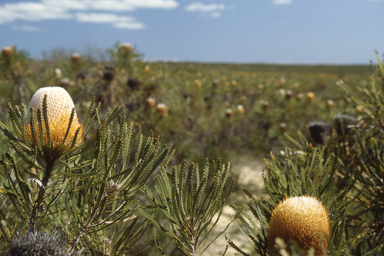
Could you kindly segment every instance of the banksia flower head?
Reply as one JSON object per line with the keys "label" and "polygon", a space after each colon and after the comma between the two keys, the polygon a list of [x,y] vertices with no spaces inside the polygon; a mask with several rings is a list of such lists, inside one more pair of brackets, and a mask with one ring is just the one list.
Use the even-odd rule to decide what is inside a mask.
{"label": "banksia flower head", "polygon": [[168,108],[165,104],[161,103],[159,105],[158,103],[156,107],[156,111],[161,117],[165,117],[168,116],[169,112]]}
{"label": "banksia flower head", "polygon": [[82,59],[80,54],[78,53],[72,53],[70,57],[72,62],[75,64],[80,62],[81,60]]}
{"label": "banksia flower head", "polygon": [[243,106],[241,105],[237,105],[237,112],[241,114],[245,113],[243,112],[245,111]]}
{"label": "banksia flower head", "polygon": [[132,52],[132,45],[129,43],[122,43],[121,45],[121,49],[122,49],[127,52],[130,53]]}
{"label": "banksia flower head", "polygon": [[[327,251],[328,247],[326,236],[330,237],[331,229],[330,219],[326,208],[316,198],[307,196],[298,196],[285,199],[276,206],[272,214],[269,225],[268,238],[268,253],[275,256],[277,253],[275,249],[275,238],[280,237],[287,244],[290,240],[294,240],[300,248],[307,251],[311,248],[315,248],[315,256],[324,255],[321,244],[322,241],[324,247]],[[321,235],[321,242],[318,235],[319,233]]]}
{"label": "banksia flower head", "polygon": [[307,100],[312,101],[315,99],[315,93],[311,92],[308,92],[306,96],[307,98]]}
{"label": "banksia flower head", "polygon": [[14,47],[12,46],[4,46],[2,49],[2,53],[5,58],[5,59],[9,59],[14,53]]}
{"label": "banksia flower head", "polygon": [[[72,146],[78,146],[83,140],[83,126],[78,120],[76,113],[74,104],[71,97],[66,90],[60,87],[43,87],[35,92],[29,104],[27,117],[25,123],[25,131],[31,142],[35,145],[38,143],[43,146],[43,151],[48,149],[54,152],[59,149],[66,150]],[[46,94],[46,115],[48,120],[48,130],[44,118],[44,100]],[[36,115],[38,109],[40,112],[42,128],[41,135],[38,120],[38,114]],[[31,122],[31,108],[33,111],[35,116],[33,125]],[[37,133],[35,138],[33,134],[33,129]],[[40,141],[42,137],[44,141]],[[73,115],[72,120],[71,115]]]}

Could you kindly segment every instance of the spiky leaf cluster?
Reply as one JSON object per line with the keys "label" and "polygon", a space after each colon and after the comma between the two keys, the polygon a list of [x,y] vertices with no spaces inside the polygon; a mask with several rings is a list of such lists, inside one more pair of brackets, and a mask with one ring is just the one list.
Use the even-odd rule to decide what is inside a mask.
{"label": "spiky leaf cluster", "polygon": [[[384,128],[384,65],[378,53],[378,64],[376,68],[376,72],[371,75],[370,83],[361,85],[359,89],[360,95],[352,90],[348,85],[340,81],[339,84],[343,92],[344,97],[351,99],[350,107],[355,108],[359,113],[359,119],[361,124],[355,131],[357,139],[354,145],[349,146],[356,147],[358,151],[355,157],[357,160],[351,168],[358,170],[362,172],[358,177],[358,187],[362,188],[362,192],[357,199],[358,203],[356,210],[351,218],[358,220],[365,219],[368,223],[370,234],[369,238],[364,245],[364,251],[371,250],[375,250],[375,248],[382,248],[384,244],[384,194],[383,190],[384,186],[383,179],[384,181],[384,138],[383,134]],[[346,158],[342,160],[348,161]]]}
{"label": "spiky leaf cluster", "polygon": [[[350,198],[348,193],[355,185],[354,173],[352,171],[347,175],[343,175],[338,172],[339,167],[338,152],[337,148],[332,148],[328,146],[315,148],[309,147],[303,155],[299,154],[293,149],[290,150],[286,149],[284,156],[270,154],[270,160],[265,160],[267,167],[266,175],[263,176],[267,191],[272,201],[272,203],[262,199],[256,200],[251,193],[245,190],[245,192],[251,200],[247,205],[253,216],[249,214],[242,208],[232,205],[232,208],[239,214],[239,218],[247,231],[248,238],[257,253],[261,255],[268,255],[267,251],[269,224],[273,210],[277,204],[285,198],[293,196],[306,196],[316,197],[326,208],[330,214],[331,218],[331,234],[329,243],[329,252],[333,255],[347,252],[352,243],[355,249],[361,246],[362,239],[359,234],[365,222],[353,223],[347,223],[348,219],[346,208],[354,198]],[[241,255],[249,255],[230,240],[228,239],[229,244],[238,251]]]}
{"label": "spiky leaf cluster", "polygon": [[[143,213],[164,232],[173,238],[177,245],[184,255],[201,255],[210,244],[206,245],[208,236],[219,220],[222,213],[225,201],[231,193],[234,185],[233,178],[228,185],[227,183],[230,167],[222,165],[220,160],[215,161],[213,168],[214,172],[213,177],[209,175],[210,168],[208,160],[202,171],[198,165],[192,164],[189,166],[184,162],[180,165],[173,168],[171,173],[168,173],[165,168],[161,168],[161,175],[158,179],[158,185],[155,186],[156,192],[155,196],[149,189],[145,190],[156,206],[168,219],[169,228],[166,228],[148,214]],[[157,245],[161,254],[163,254],[161,247],[158,243]]]}
{"label": "spiky leaf cluster", "polygon": [[[1,203],[0,214],[1,222],[0,237],[1,243],[0,252],[3,252],[17,232],[30,234],[40,230],[61,229],[68,238],[69,246],[69,255],[77,255],[81,252],[97,254],[120,255],[129,252],[148,226],[137,210],[141,206],[143,199],[137,195],[160,165],[164,166],[170,149],[151,135],[145,139],[141,132],[136,133],[133,124],[128,124],[121,114],[122,108],[118,107],[101,120],[98,111],[93,106],[88,114],[85,131],[90,131],[84,142],[77,147],[66,151],[57,159],[47,175],[47,169],[39,159],[43,152],[37,147],[32,148],[24,143],[22,138],[25,134],[21,121],[24,117],[23,107],[10,108],[10,118],[13,125],[13,131],[3,124],[1,128],[8,138],[13,150],[3,155],[0,162],[2,166],[0,174],[0,191]],[[92,119],[95,124],[94,129],[91,125]],[[44,114],[43,120],[48,121]]]}

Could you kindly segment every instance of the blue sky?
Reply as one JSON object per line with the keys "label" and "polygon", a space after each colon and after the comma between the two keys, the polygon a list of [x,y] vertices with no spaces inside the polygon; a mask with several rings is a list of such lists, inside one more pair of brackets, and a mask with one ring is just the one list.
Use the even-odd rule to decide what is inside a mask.
{"label": "blue sky", "polygon": [[49,53],[55,49],[85,53],[91,50],[111,48],[116,41],[131,43],[136,46],[145,58],[152,60],[169,60],[207,62],[266,63],[328,64],[369,64],[370,59],[375,61],[375,50],[384,54],[384,0],[210,0],[192,1],[168,0],[0,0],[0,47],[7,45],[16,45],[18,49],[26,50],[32,58],[41,58],[43,51]]}

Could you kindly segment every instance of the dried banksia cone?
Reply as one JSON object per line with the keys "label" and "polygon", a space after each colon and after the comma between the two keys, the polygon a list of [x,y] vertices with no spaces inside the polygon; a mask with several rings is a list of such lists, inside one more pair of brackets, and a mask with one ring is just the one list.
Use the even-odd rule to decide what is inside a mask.
{"label": "dried banksia cone", "polygon": [[263,110],[267,110],[269,107],[269,102],[267,101],[261,100],[260,102]]}
{"label": "dried banksia cone", "polygon": [[[29,104],[27,117],[25,123],[25,129],[26,133],[33,145],[39,144],[43,146],[43,150],[49,149],[50,151],[55,152],[60,149],[64,151],[70,148],[72,144],[77,147],[83,140],[83,125],[78,120],[76,113],[74,104],[71,97],[66,90],[60,87],[43,87],[35,92]],[[48,139],[47,128],[43,117],[44,115],[44,98],[46,94],[47,96],[46,104],[49,134],[50,140]],[[36,113],[38,109],[41,113],[42,135],[40,133],[37,114]],[[30,117],[31,113],[31,109],[33,109],[35,122],[31,124]],[[37,135],[35,138],[33,134],[32,125]],[[70,124],[72,111],[74,109],[72,123]],[[50,145],[48,145],[48,141],[50,141]],[[40,141],[42,136],[43,141]]]}
{"label": "dried banksia cone", "polygon": [[165,117],[168,116],[169,112],[168,108],[165,104],[161,103],[156,106],[156,111],[161,117]]}
{"label": "dried banksia cone", "polygon": [[318,144],[322,145],[331,137],[332,133],[332,126],[328,124],[320,122],[315,122],[317,123],[313,123],[309,124],[309,130],[312,138],[316,144]]}
{"label": "dried banksia cone", "polygon": [[105,66],[103,73],[103,80],[108,81],[106,82],[110,82],[114,80],[115,71],[113,67],[111,66]]}
{"label": "dried banksia cone", "polygon": [[335,104],[336,103],[332,100],[327,100],[326,104],[327,108],[332,109],[330,108],[334,108]]}
{"label": "dried banksia cone", "polygon": [[333,120],[335,129],[337,133],[339,136],[343,136],[351,132],[351,128],[355,127],[355,126],[357,123],[357,121],[355,117],[348,115],[336,115]]}
{"label": "dried banksia cone", "polygon": [[12,46],[4,46],[2,50],[2,53],[5,59],[9,59],[14,53],[14,47]]}
{"label": "dried banksia cone", "polygon": [[285,98],[287,99],[291,99],[293,95],[293,92],[289,90],[288,89],[285,93]]}
{"label": "dried banksia cone", "polygon": [[217,87],[220,83],[220,79],[215,79],[212,81],[212,85],[215,87]]}
{"label": "dried banksia cone", "polygon": [[132,51],[132,45],[129,43],[123,43],[122,45],[121,43],[121,48],[125,51],[129,53],[133,52]]}
{"label": "dried banksia cone", "polygon": [[226,109],[226,112],[225,113],[227,118],[228,118],[232,117],[233,113],[234,112],[230,109]]}
{"label": "dried banksia cone", "polygon": [[[278,255],[275,249],[275,240],[277,237],[282,238],[286,244],[291,240],[294,240],[300,248],[307,251],[311,248],[315,248],[315,256],[324,255],[321,244],[322,241],[324,247],[327,251],[328,247],[326,236],[330,237],[331,231],[331,225],[329,215],[326,209],[319,200],[313,197],[303,196],[298,196],[285,199],[278,204],[273,211],[269,224],[268,239],[267,245],[269,254],[274,255]],[[318,235],[319,233],[321,235],[321,242]]]}
{"label": "dried banksia cone", "polygon": [[70,80],[68,78],[64,78],[60,80],[60,86],[64,87],[65,88],[69,87],[70,85]]}
{"label": "dried banksia cone", "polygon": [[280,123],[279,126],[281,132],[284,133],[288,130],[288,127],[286,123]]}
{"label": "dried banksia cone", "polygon": [[136,90],[141,84],[139,80],[135,78],[128,78],[127,82],[128,88],[129,86],[132,90]]}
{"label": "dried banksia cone", "polygon": [[75,64],[79,63],[81,60],[81,55],[78,53],[72,53],[70,56],[72,62]]}
{"label": "dried banksia cone", "polygon": [[154,98],[150,97],[145,100],[145,101],[148,106],[152,108],[153,107],[156,105],[156,100]]}
{"label": "dried banksia cone", "polygon": [[56,233],[51,234],[47,233],[40,233],[35,234],[31,233],[27,233],[25,237],[17,236],[13,238],[10,244],[8,254],[6,255],[13,256],[20,256],[24,255],[35,256],[65,256],[67,248],[65,239],[60,235]]}

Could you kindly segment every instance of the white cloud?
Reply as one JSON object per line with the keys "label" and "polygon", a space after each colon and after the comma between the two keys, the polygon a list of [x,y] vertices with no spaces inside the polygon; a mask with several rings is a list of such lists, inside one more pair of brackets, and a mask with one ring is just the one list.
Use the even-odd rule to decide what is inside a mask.
{"label": "white cloud", "polygon": [[206,5],[201,3],[193,3],[185,7],[185,10],[188,11],[195,11],[210,12],[214,11],[223,10],[225,9],[225,5],[223,4],[210,4]]}
{"label": "white cloud", "polygon": [[[100,14],[102,19],[113,17],[114,12],[133,11],[140,8],[163,9],[174,9],[180,4],[175,0],[40,0],[36,2],[27,1],[23,2],[0,4],[0,24],[11,23],[17,20],[34,21],[38,21],[50,19],[76,19],[82,22],[107,23],[111,23],[113,27],[131,29],[140,29],[144,27],[143,24],[134,20],[119,20],[112,22],[101,22],[99,18],[93,18]],[[110,16],[106,16],[106,14],[101,14],[89,13],[88,16],[83,16],[86,14],[78,14],[74,15],[74,11],[81,11],[85,12],[96,11],[108,11]],[[120,18],[127,16],[119,16]],[[90,20],[83,21],[88,18]]]}
{"label": "white cloud", "polygon": [[195,12],[200,12],[204,14],[208,14],[212,17],[214,18],[218,18],[221,17],[221,11],[222,11],[226,8],[224,4],[205,4],[197,2],[189,5],[184,8],[186,11]]}
{"label": "white cloud", "polygon": [[285,5],[292,4],[292,0],[274,0],[273,3],[275,5]]}
{"label": "white cloud", "polygon": [[29,2],[25,2],[27,3],[6,4],[2,6],[0,4],[0,24],[16,21],[14,20],[21,20],[38,21],[48,19],[67,19],[71,18],[71,14],[64,9],[59,7],[47,5],[41,3]]}
{"label": "white cloud", "polygon": [[21,25],[19,26],[12,26],[12,29],[15,30],[23,31],[32,32],[40,32],[44,30],[38,27],[27,25]]}
{"label": "white cloud", "polygon": [[81,22],[96,23],[104,23],[108,24],[108,23],[112,24],[112,26],[116,28],[127,29],[140,29],[144,28],[144,24],[141,23],[136,21],[133,17],[127,16],[121,16],[110,13],[76,13],[76,17],[77,21]]}

